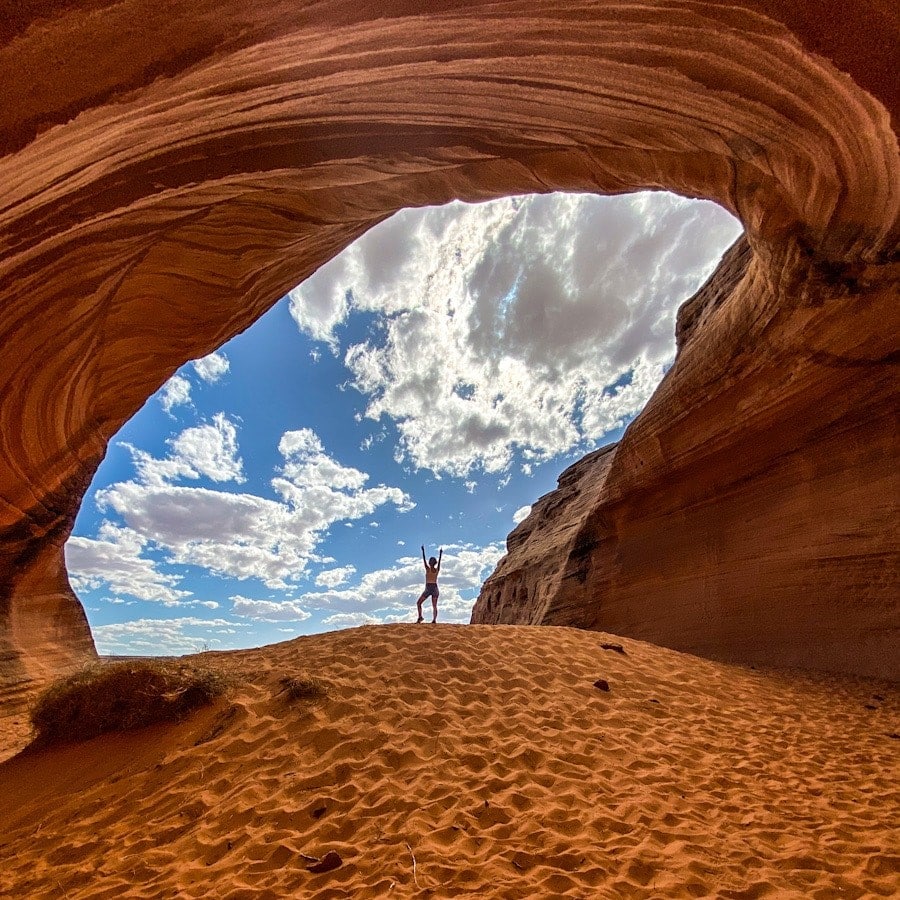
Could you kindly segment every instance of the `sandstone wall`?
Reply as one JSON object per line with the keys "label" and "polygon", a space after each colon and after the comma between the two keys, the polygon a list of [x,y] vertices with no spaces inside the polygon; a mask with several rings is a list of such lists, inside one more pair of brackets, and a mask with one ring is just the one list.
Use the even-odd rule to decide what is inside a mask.
{"label": "sandstone wall", "polygon": [[[578,626],[614,632],[721,659],[838,670],[896,678],[900,672],[898,653],[898,419],[895,340],[897,288],[871,294],[850,318],[836,300],[830,311],[819,306],[824,289],[819,282],[772,292],[768,299],[778,313],[741,324],[741,340],[729,345],[726,324],[732,304],[736,312],[767,298],[751,263],[738,282],[735,275],[749,260],[740,241],[725,257],[718,271],[678,317],[682,343],[674,368],[619,444],[573,490],[562,476],[559,489],[543,499],[510,536],[508,552],[484,587],[473,612],[473,622],[511,621]],[[551,589],[539,605],[510,607],[511,586],[528,582],[538,571]],[[683,382],[693,360],[703,379],[688,393]],[[871,303],[868,333],[847,326],[867,321],[861,313]],[[888,326],[878,337],[877,309]],[[726,354],[719,366],[709,346]]]}
{"label": "sandstone wall", "polygon": [[[3,0],[0,4],[0,481],[0,683],[12,687],[91,655],[91,637],[66,577],[62,549],[84,492],[111,436],[181,364],[210,351],[249,325],[277,299],[372,225],[401,207],[555,189],[612,192],[658,187],[717,200],[742,219],[754,258],[728,300],[705,312],[661,390],[618,449],[581,529],[611,528],[628,535],[645,512],[667,517],[662,484],[699,509],[746,473],[766,473],[783,456],[809,481],[811,506],[830,494],[815,443],[819,432],[838,469],[864,463],[863,437],[887,453],[893,402],[883,376],[894,338],[898,203],[896,14],[889,4],[744,0],[731,4],[668,0],[634,5],[606,0],[475,2],[183,0]],[[552,595],[546,617],[577,608],[587,625],[615,565],[598,551],[587,555],[598,596]],[[684,512],[685,544],[709,555],[696,519]],[[856,494],[836,535],[861,533]],[[624,574],[616,587],[624,604],[641,579]],[[842,598],[864,620],[868,599],[852,593]],[[757,547],[762,557],[784,552],[774,539]],[[854,536],[864,562],[876,544]],[[621,566],[635,573],[635,555],[623,551]],[[753,507],[764,533],[767,510]],[[717,550],[721,571],[731,563]]]}
{"label": "sandstone wall", "polygon": [[507,546],[509,552],[483,587],[473,612],[473,621],[500,624],[540,624],[545,621],[550,603],[559,592],[568,577],[581,578],[577,563],[585,551],[590,552],[594,544],[585,548],[577,542],[594,507],[597,489],[603,484],[613,459],[615,444],[593,452],[565,470],[558,478],[558,488],[535,502],[529,515],[508,535]]}

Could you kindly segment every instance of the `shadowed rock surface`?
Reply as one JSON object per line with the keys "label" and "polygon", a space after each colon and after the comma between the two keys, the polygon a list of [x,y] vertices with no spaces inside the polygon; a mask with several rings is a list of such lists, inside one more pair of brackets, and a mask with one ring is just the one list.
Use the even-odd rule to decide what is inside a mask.
{"label": "shadowed rock surface", "polygon": [[[256,3],[234,0],[5,2],[0,2],[0,495],[0,692],[70,667],[94,653],[88,626],[66,576],[62,549],[85,491],[114,433],[181,364],[220,346],[368,228],[402,207],[560,189],[614,193],[654,187],[714,199],[741,218],[751,256],[695,309],[677,363],[609,460],[593,459],[601,474],[557,514],[574,516],[572,535],[555,534],[537,575],[520,566],[522,583],[544,593],[492,603],[506,621],[564,622],[612,629],[715,655],[897,674],[895,506],[898,182],[896,49],[899,17],[889,4],[820,2],[571,2],[556,10],[538,2],[389,2]],[[539,556],[537,527],[520,551]],[[479,600],[475,621],[492,619]]]}
{"label": "shadowed rock surface", "polygon": [[[726,253],[716,273],[679,312],[677,330],[679,352],[673,369],[618,445],[595,452],[562,474],[558,489],[542,498],[507,540],[508,553],[485,584],[473,611],[472,621],[570,625],[613,632],[720,659],[898,676],[897,449],[896,359],[889,353],[869,359],[816,350],[809,343],[827,315],[794,312],[794,325],[774,311],[761,314],[733,344],[711,342],[710,335],[743,302],[755,265],[743,238]],[[695,358],[708,369],[692,398],[671,385]],[[832,341],[845,329],[844,340],[864,342],[866,336],[852,330],[853,317],[834,319]],[[885,309],[890,339],[896,340],[896,312]],[[786,291],[771,298],[784,309],[793,296]],[[820,281],[813,296],[831,295]]]}

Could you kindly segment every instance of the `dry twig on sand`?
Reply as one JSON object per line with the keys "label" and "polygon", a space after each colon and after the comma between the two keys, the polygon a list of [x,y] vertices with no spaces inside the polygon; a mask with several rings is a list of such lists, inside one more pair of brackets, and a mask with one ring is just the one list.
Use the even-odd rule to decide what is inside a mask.
{"label": "dry twig on sand", "polygon": [[322,700],[328,697],[328,688],[325,682],[313,676],[295,676],[293,677],[284,677],[280,679],[281,690],[277,692],[276,696],[283,695],[286,700],[290,701],[309,700]]}
{"label": "dry twig on sand", "polygon": [[412,860],[413,872],[413,876],[414,882],[417,888],[421,889],[417,879],[417,865],[415,856],[408,842],[406,842],[406,846],[410,854]]}

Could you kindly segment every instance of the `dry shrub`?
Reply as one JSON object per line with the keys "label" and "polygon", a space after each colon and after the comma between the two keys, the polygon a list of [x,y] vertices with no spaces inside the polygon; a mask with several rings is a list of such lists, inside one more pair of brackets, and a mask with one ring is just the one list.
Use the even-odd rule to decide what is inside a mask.
{"label": "dry shrub", "polygon": [[328,690],[326,684],[318,678],[310,676],[282,677],[279,682],[282,688],[279,694],[289,701],[312,700],[322,700],[328,696]]}
{"label": "dry shrub", "polygon": [[159,723],[177,721],[191,711],[208,704],[225,693],[227,681],[220,673],[185,663],[159,660],[136,660],[93,665],[73,675],[57,681],[41,694],[30,715],[37,747],[85,740],[106,733],[127,731]]}

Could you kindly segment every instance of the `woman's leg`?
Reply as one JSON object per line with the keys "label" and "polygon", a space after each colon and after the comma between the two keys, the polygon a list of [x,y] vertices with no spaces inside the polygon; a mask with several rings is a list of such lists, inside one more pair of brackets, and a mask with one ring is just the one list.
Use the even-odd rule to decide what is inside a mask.
{"label": "woman's leg", "polygon": [[417,602],[418,615],[417,624],[423,622],[422,607],[423,603],[426,597],[428,596],[427,591],[423,591]]}

